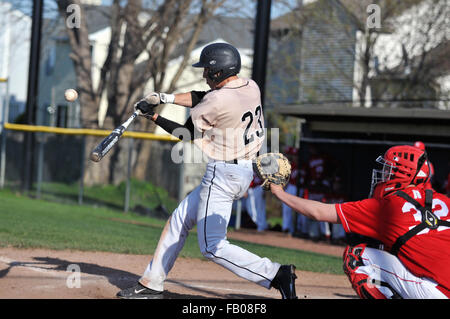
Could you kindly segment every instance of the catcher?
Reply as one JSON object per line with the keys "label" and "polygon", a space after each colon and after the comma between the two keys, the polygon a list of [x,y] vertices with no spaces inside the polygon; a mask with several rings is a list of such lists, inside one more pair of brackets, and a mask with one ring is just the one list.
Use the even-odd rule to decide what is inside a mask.
{"label": "catcher", "polygon": [[378,157],[377,162],[382,165],[380,170],[373,169],[371,194],[367,200],[334,204],[328,204],[301,198],[286,193],[280,185],[270,184],[271,192],[279,199],[301,214],[316,220],[342,224],[347,233],[355,233],[373,238],[382,244],[376,248],[370,247],[366,244],[360,244],[353,247],[347,246],[343,255],[344,264],[343,268],[359,298],[375,299],[406,298],[423,299],[421,298],[446,299],[450,298],[450,272],[448,268],[450,261],[450,219],[449,211],[450,199],[444,195],[426,187],[431,173],[426,151],[408,145],[390,147],[383,156]]}

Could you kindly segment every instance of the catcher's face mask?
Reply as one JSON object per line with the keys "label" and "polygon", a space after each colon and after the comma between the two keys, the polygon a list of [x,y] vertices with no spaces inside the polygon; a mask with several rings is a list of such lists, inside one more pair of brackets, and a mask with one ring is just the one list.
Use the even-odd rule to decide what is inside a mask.
{"label": "catcher's face mask", "polygon": [[377,163],[381,165],[381,169],[373,169],[372,174],[372,185],[377,184],[383,182],[389,181],[392,175],[393,175],[392,172],[395,167],[395,165],[391,162],[387,160],[386,160],[381,156],[379,156],[376,160]]}
{"label": "catcher's face mask", "polygon": [[377,184],[383,183],[389,181],[393,174],[392,172],[395,166],[392,162],[386,160],[381,156],[379,156],[376,160],[377,163],[381,165],[381,168],[377,169],[373,169],[372,172],[371,188],[369,197],[372,197],[373,195],[374,190]]}

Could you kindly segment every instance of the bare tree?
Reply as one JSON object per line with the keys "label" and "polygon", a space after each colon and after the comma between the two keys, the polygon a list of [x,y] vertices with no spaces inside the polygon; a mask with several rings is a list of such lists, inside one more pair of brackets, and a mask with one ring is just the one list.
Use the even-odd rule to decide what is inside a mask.
{"label": "bare tree", "polygon": [[[169,82],[168,88],[164,88],[168,93],[174,90],[177,82],[188,62],[188,58],[197,41],[202,28],[218,8],[224,4],[225,0],[188,0],[180,1],[174,0],[156,1],[131,0],[125,1],[113,0],[109,16],[110,38],[106,58],[101,68],[98,82],[95,86],[92,70],[92,60],[85,8],[80,0],[57,0],[60,15],[69,20],[72,13],[67,8],[74,4],[80,11],[79,27],[66,27],[72,49],[71,58],[74,64],[82,108],[82,121],[84,127],[94,128],[98,127],[98,110],[102,97],[106,95],[108,106],[105,122],[105,127],[114,127],[120,125],[130,111],[131,106],[143,95],[145,86],[151,81],[155,91],[163,90],[163,84]],[[111,152],[109,159],[109,171],[99,175],[108,174],[110,182],[118,182],[115,173],[120,161],[121,146],[117,145]],[[167,78],[166,68],[175,51],[183,58],[171,80]],[[148,142],[146,147],[141,144],[138,148],[141,160],[149,154]],[[151,132],[154,128],[151,122],[146,122],[141,129]],[[99,182],[91,174],[90,181]]]}
{"label": "bare tree", "polygon": [[387,81],[379,81],[375,99],[379,98],[383,101],[390,98],[392,101],[391,106],[412,107],[426,107],[435,108],[440,106],[438,102],[442,97],[443,93],[438,82],[439,77],[450,74],[450,70],[447,57],[450,52],[450,26],[448,20],[450,16],[450,4],[444,0],[426,0],[413,2],[409,7],[403,8],[401,15],[394,16],[385,22],[392,31],[388,36],[390,42],[384,41],[380,36],[374,46],[373,57],[377,57],[379,66],[377,72],[384,77]]}
{"label": "bare tree", "polygon": [[[290,9],[286,15],[278,19],[278,30],[285,30],[283,43],[300,42],[296,52],[302,62],[290,65],[295,71],[287,72],[291,74],[298,73],[299,83],[299,90],[294,98],[301,103],[322,103],[364,106],[423,106],[422,100],[431,100],[431,105],[435,105],[433,95],[438,85],[434,79],[445,71],[441,69],[439,74],[437,65],[445,65],[449,30],[448,18],[450,5],[446,0],[407,0],[403,1],[387,0],[334,0],[324,1],[278,0],[276,4]],[[375,5],[379,10],[379,27],[375,27],[367,23],[370,15],[369,5]],[[294,56],[291,49],[282,61],[289,62]],[[353,95],[349,97],[347,88],[353,89]],[[276,55],[282,54],[284,50],[277,48]],[[283,65],[285,70],[290,66]],[[419,103],[408,103],[415,100]]]}

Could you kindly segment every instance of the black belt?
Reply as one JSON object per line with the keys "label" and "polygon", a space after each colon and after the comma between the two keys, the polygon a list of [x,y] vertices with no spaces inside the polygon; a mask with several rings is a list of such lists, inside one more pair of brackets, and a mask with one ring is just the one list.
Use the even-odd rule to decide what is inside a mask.
{"label": "black belt", "polygon": [[[238,164],[238,159],[234,159],[234,160],[225,161],[225,163],[230,164]],[[259,152],[258,151],[256,156],[259,156]]]}

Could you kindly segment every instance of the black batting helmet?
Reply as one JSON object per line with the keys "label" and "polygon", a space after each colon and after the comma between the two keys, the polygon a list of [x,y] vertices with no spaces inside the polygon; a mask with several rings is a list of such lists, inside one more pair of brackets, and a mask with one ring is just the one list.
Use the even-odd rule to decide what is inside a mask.
{"label": "black batting helmet", "polygon": [[203,48],[200,57],[200,61],[192,65],[194,67],[208,68],[208,76],[213,82],[218,83],[231,76],[239,73],[241,68],[241,59],[238,50],[232,45],[225,43],[214,43]]}

